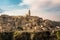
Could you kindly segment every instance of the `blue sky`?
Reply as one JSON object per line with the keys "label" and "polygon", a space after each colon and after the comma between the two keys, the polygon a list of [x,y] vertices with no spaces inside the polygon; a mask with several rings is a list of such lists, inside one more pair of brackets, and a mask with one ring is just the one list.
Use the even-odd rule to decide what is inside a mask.
{"label": "blue sky", "polygon": [[18,15],[22,14],[22,15],[26,13],[28,9],[29,10],[30,8],[32,15],[33,15],[41,17],[48,19],[59,21],[60,21],[60,17],[59,19],[60,15],[60,0],[0,0],[0,14],[8,14],[13,15],[17,14],[15,15],[19,14]]}
{"label": "blue sky", "polygon": [[18,4],[22,3],[22,0],[0,0],[0,8],[4,10],[14,10],[18,9],[29,8],[27,6],[29,5],[22,5],[22,6]]}
{"label": "blue sky", "polygon": [[20,3],[21,2],[23,1],[21,0],[0,0],[0,5],[4,6],[8,5],[6,6],[11,5],[16,5]]}

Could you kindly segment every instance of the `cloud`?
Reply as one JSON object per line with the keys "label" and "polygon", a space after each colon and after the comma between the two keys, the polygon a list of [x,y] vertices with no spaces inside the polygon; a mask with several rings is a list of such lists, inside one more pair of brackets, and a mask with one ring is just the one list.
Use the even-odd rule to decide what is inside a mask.
{"label": "cloud", "polygon": [[60,15],[59,12],[60,14],[60,0],[23,0],[22,6],[23,5],[29,5],[31,7],[29,8],[31,11],[33,16],[34,15],[39,16],[44,18],[45,19],[49,19],[53,20],[60,21],[60,17],[59,19]]}
{"label": "cloud", "polygon": [[[33,10],[38,9],[44,9],[42,10],[47,9],[49,9],[55,7],[56,8],[60,6],[60,0],[22,0],[24,1],[20,4],[25,5],[29,5],[30,7],[30,9],[35,9]],[[54,10],[55,10],[55,9],[54,8]]]}
{"label": "cloud", "polygon": [[[7,8],[6,7],[2,9],[5,9],[6,8],[8,10],[9,8],[12,9],[12,10],[9,11],[6,11],[5,13],[2,13],[3,14],[17,15],[17,14],[20,15],[21,14],[24,15],[24,12],[26,13],[28,9],[30,9],[32,14],[32,15],[39,16],[39,17],[43,17],[44,19],[51,19],[52,20],[60,21],[60,18],[59,17],[60,17],[60,14],[59,13],[60,13],[60,0],[22,0],[23,1],[17,4],[17,5],[12,6],[11,7],[9,6],[9,7],[7,7]],[[13,2],[12,3],[13,3]],[[12,11],[13,10],[13,11]]]}
{"label": "cloud", "polygon": [[25,15],[27,11],[27,9],[22,10],[24,9],[20,10],[18,10],[6,11],[2,13],[0,13],[0,15],[5,14],[14,16],[21,15]]}

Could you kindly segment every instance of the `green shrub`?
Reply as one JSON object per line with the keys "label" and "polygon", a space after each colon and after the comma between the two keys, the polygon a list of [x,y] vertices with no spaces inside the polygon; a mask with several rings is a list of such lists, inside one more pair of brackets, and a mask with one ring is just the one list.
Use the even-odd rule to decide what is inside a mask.
{"label": "green shrub", "polygon": [[17,38],[16,37],[21,35],[21,32],[17,31],[16,30],[13,34],[13,39]]}
{"label": "green shrub", "polygon": [[57,40],[60,40],[60,30],[58,30],[56,34],[57,38]]}
{"label": "green shrub", "polygon": [[13,40],[30,40],[30,33],[21,31],[15,31],[13,34]]}

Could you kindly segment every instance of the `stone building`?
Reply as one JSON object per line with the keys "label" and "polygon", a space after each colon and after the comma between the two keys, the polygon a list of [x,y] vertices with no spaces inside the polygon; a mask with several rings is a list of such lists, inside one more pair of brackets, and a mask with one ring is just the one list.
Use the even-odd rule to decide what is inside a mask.
{"label": "stone building", "polygon": [[[44,30],[49,30],[47,29],[52,30],[52,28],[56,27],[52,25],[54,25],[54,23],[52,21],[48,20],[42,20],[44,19],[36,16],[31,16],[31,13],[29,9],[27,16],[26,14],[26,18],[25,16],[15,16],[3,15],[0,16],[0,24],[1,28],[0,29],[5,30],[5,31],[9,30],[7,31],[19,30],[19,29],[22,30],[32,30],[32,29],[36,31],[37,30],[41,29]],[[58,24],[56,29],[60,27],[60,25],[59,27]],[[2,28],[3,28],[4,29],[2,29]]]}

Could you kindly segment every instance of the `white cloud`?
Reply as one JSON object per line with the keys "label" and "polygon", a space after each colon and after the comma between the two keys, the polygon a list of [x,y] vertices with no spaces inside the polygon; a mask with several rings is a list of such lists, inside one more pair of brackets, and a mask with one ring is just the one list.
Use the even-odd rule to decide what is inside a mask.
{"label": "white cloud", "polygon": [[27,9],[23,9],[25,10],[16,10],[6,11],[2,13],[0,13],[0,15],[3,14],[11,15],[14,16],[21,15],[25,15],[27,11]]}
{"label": "white cloud", "polygon": [[[46,19],[46,18],[49,19],[53,20],[60,21],[60,17],[59,19],[60,14],[56,13],[47,12],[45,12],[45,9],[49,9],[57,6],[58,5],[60,5],[60,0],[23,0],[23,3],[21,4],[28,5],[29,5],[32,12],[32,15],[34,15],[42,17]],[[53,11],[56,10],[55,8]],[[57,14],[59,15],[57,16],[56,14]]]}
{"label": "white cloud", "polygon": [[60,0],[23,0],[22,6],[23,5],[29,5],[30,7],[30,9],[34,9],[34,10],[38,8],[40,8],[44,6],[50,6],[48,7],[57,6],[55,5],[60,4]]}
{"label": "white cloud", "polygon": [[54,3],[57,4],[55,3],[59,4],[60,2],[60,0],[52,0],[52,3]]}
{"label": "white cloud", "polygon": [[[49,9],[58,5],[60,5],[60,0],[23,0],[23,2],[19,4],[20,6],[24,5],[28,5],[30,10],[31,10],[32,14],[33,15],[37,16],[42,17],[45,19],[49,19],[53,20],[60,21],[60,17],[59,19],[60,15],[59,13],[57,17],[56,12],[55,14],[50,12],[46,12],[45,9]],[[3,14],[16,15],[24,15],[27,11],[29,9],[23,10],[25,9],[19,9],[21,10],[8,11],[4,13],[1,14]]]}

